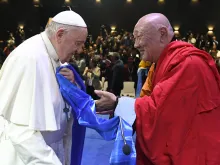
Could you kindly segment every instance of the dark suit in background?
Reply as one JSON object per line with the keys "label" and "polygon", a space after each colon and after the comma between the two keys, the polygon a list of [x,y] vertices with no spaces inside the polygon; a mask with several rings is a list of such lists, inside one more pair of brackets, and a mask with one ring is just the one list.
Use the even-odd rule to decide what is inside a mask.
{"label": "dark suit in background", "polygon": [[111,89],[113,93],[117,96],[120,96],[121,92],[121,91],[123,88],[124,76],[123,78],[124,69],[124,65],[123,63],[119,58],[115,63],[113,67],[112,68],[112,74]]}

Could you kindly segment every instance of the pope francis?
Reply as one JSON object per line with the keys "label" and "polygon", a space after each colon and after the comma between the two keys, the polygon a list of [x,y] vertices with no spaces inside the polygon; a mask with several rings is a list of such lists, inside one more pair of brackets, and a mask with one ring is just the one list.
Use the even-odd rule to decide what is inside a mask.
{"label": "pope francis", "polygon": [[[56,78],[55,73],[57,67],[69,61],[73,54],[81,52],[87,36],[87,27],[82,17],[73,11],[64,11],[55,16],[50,24],[43,33],[34,36],[24,42],[13,51],[6,60],[0,72],[0,159],[1,165],[70,165],[71,139],[71,131],[73,120],[70,115],[63,112],[64,108],[67,106],[62,97],[59,88]],[[69,70],[65,68],[60,72],[74,84],[74,74]]]}

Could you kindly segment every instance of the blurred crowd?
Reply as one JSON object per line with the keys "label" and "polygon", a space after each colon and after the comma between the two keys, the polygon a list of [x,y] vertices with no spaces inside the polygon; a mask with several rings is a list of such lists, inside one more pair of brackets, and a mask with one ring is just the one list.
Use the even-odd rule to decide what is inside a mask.
{"label": "blurred crowd", "polygon": [[[143,62],[140,58],[140,54],[137,49],[134,48],[134,38],[131,32],[126,31],[122,29],[115,31],[102,25],[99,30],[100,34],[96,37],[88,35],[86,43],[82,53],[73,55],[70,63],[78,72],[84,80],[87,87],[87,93],[91,95],[94,99],[98,99],[94,92],[95,89],[102,89],[104,85],[100,84],[103,79],[108,83],[107,90],[108,91],[112,92],[116,95],[120,95],[121,91],[123,88],[123,82],[128,81],[135,82],[133,87],[136,92],[138,81],[138,71],[144,68],[146,71],[141,76],[144,81],[151,64],[150,62]],[[175,40],[182,40],[192,44],[198,48],[203,50],[209,53],[213,58],[218,66],[220,66],[219,62],[220,56],[218,49],[220,45],[217,40],[216,36],[212,35],[204,34],[198,34],[196,35],[190,31],[182,37],[178,34],[175,35]],[[17,45],[25,40],[25,34],[23,30],[19,28],[17,33],[20,38],[18,43],[13,34],[14,33],[9,33],[9,39],[1,46],[0,51],[0,63],[2,64],[7,57],[10,53]]]}
{"label": "blurred crowd", "polygon": [[181,40],[192,44],[196,47],[209,53],[214,58],[212,59],[218,60],[219,57],[217,55],[219,48],[220,45],[219,44],[215,35],[211,35],[207,34],[206,35],[202,34],[196,34],[196,36],[193,32],[189,31],[182,39],[180,35],[176,35],[176,39],[179,40]]}

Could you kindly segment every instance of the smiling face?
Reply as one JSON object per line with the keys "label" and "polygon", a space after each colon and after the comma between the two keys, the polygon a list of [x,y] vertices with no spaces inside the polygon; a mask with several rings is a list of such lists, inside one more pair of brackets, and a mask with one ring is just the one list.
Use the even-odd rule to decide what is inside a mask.
{"label": "smiling face", "polygon": [[84,44],[86,40],[88,32],[87,33],[87,28],[75,27],[77,28],[69,29],[70,30],[59,29],[56,34],[56,42],[57,40],[56,50],[60,60],[62,63],[69,62],[69,61],[74,54],[80,54],[83,50]]}
{"label": "smiling face", "polygon": [[133,36],[134,34],[135,43],[134,47],[138,49],[141,55],[142,60],[146,61],[157,62],[161,53],[172,38],[172,33],[169,34],[169,30],[172,30],[172,28],[169,29],[169,22],[166,17],[160,14],[150,14],[141,18],[136,25],[134,29]]}
{"label": "smiling face", "polygon": [[155,35],[152,39],[150,33],[153,31],[149,32],[148,29],[143,30],[143,25],[139,24],[138,23],[136,27],[135,25],[134,33],[135,43],[134,47],[138,49],[140,53],[142,60],[147,61],[153,61],[154,49],[154,41],[156,36]]}

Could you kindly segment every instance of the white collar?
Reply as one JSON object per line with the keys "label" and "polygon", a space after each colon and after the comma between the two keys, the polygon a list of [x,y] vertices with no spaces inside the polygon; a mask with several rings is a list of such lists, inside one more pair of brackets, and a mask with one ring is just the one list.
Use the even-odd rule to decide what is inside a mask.
{"label": "white collar", "polygon": [[55,49],[48,37],[46,33],[47,32],[42,32],[41,35],[44,42],[47,50],[50,57],[51,58],[55,61],[58,62],[59,61],[58,54],[57,54]]}

